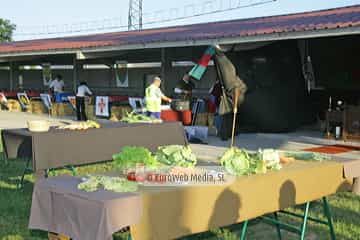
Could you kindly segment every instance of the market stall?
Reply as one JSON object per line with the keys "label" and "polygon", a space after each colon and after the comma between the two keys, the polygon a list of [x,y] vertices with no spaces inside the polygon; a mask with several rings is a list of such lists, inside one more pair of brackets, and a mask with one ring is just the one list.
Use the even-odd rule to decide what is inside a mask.
{"label": "market stall", "polygon": [[[248,220],[289,207],[313,201],[344,190],[348,190],[352,184],[343,177],[343,164],[332,162],[309,162],[297,161],[285,166],[281,171],[273,171],[265,174],[237,177],[235,181],[226,185],[210,186],[154,187],[141,186],[137,193],[111,193],[104,190],[88,193],[78,190],[77,185],[81,182],[81,178],[58,177],[40,181],[35,185],[29,228],[63,233],[74,239],[99,239],[104,240],[111,239],[113,233],[126,226],[130,226],[132,238],[136,240],[156,239],[157,240],[177,238]],[[314,185],[314,175],[317,180]]]}
{"label": "market stall", "polygon": [[1,133],[5,152],[8,159],[16,158],[20,157],[28,159],[32,159],[32,165],[34,172],[63,167],[71,165],[74,166],[107,161],[112,159],[112,154],[118,151],[125,145],[145,146],[151,149],[156,149],[158,146],[168,144],[178,144],[182,145],[186,144],[186,139],[182,125],[177,122],[168,122],[170,123],[150,124],[141,123],[135,124],[115,123],[104,125],[99,129],[90,129],[82,131],[76,131],[57,129],[52,129],[48,132],[37,133],[24,129],[17,129],[3,130]]}

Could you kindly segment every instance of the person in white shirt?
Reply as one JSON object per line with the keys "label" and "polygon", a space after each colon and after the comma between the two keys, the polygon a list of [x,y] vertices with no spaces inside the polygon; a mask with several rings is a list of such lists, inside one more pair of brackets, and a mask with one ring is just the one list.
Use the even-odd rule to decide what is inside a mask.
{"label": "person in white shirt", "polygon": [[76,97],[76,104],[77,120],[80,121],[87,121],[87,118],[85,108],[85,97],[88,95],[92,95],[92,93],[85,82],[81,82],[79,86],[78,87]]}
{"label": "person in white shirt", "polygon": [[47,84],[51,90],[52,90],[54,94],[62,93],[64,89],[64,85],[65,85],[61,75],[57,75],[55,79],[48,83]]}

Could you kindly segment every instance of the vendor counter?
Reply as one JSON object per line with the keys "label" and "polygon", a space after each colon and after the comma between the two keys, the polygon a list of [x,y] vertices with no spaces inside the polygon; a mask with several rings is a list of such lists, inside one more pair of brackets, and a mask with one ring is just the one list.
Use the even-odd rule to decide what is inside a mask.
{"label": "vendor counter", "polygon": [[183,145],[187,143],[183,126],[177,122],[168,122],[170,123],[152,124],[147,124],[143,123],[135,124],[115,123],[103,125],[100,129],[90,129],[83,131],[74,131],[51,128],[49,132],[35,133],[25,129],[10,129],[1,131],[3,144],[7,159],[21,158],[32,159],[32,167],[34,172],[59,168],[67,166],[75,166],[108,161],[112,159],[112,154],[119,152],[123,146],[144,146],[154,151],[160,146],[170,144],[174,144]]}
{"label": "vendor counter", "polygon": [[[130,226],[132,240],[163,240],[174,239],[249,220],[277,211],[319,199],[335,193],[348,190],[352,185],[343,175],[343,164],[335,162],[309,162],[297,161],[285,166],[281,171],[274,171],[264,174],[237,177],[234,181],[226,184],[207,186],[178,186],[172,187],[152,186],[142,186],[137,193],[115,193],[103,190],[92,193],[88,193],[77,189],[77,185],[81,182],[80,178],[66,177],[57,177],[41,180],[36,183],[34,189],[29,228],[55,232],[61,232],[74,239],[103,240],[112,240],[112,234],[125,227]],[[314,184],[314,176],[317,180]]]}

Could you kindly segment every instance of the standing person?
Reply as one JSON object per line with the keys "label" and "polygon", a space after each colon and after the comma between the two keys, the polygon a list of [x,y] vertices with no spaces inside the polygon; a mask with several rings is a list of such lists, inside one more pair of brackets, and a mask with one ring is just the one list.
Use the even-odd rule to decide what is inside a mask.
{"label": "standing person", "polygon": [[85,96],[88,95],[92,95],[92,93],[88,87],[86,82],[81,82],[79,86],[78,87],[76,97],[76,102],[77,120],[80,121],[87,121],[87,118],[85,110]]}
{"label": "standing person", "polygon": [[163,94],[160,88],[161,83],[161,79],[159,77],[155,77],[153,80],[152,84],[148,87],[146,88],[145,93],[146,105],[147,115],[155,118],[160,119],[161,113],[161,101],[163,100],[169,102],[173,101],[168,97]]}
{"label": "standing person", "polygon": [[191,102],[192,95],[192,91],[195,87],[195,84],[191,81],[191,77],[189,74],[185,74],[182,79],[178,82],[174,90],[174,92],[178,95],[179,99],[186,101],[190,101]]}
{"label": "standing person", "polygon": [[56,95],[56,94],[61,93],[64,91],[64,87],[65,85],[61,75],[57,75],[55,79],[48,83],[46,84],[48,85],[50,90]]}
{"label": "standing person", "polygon": [[219,82],[218,78],[209,91],[209,100],[211,103],[211,104],[215,105],[216,110],[215,111],[214,118],[214,122],[215,128],[219,131],[221,127],[221,117],[219,114],[219,109],[220,101],[222,93],[222,89],[220,81]]}
{"label": "standing person", "polygon": [[227,140],[231,137],[232,129],[235,120],[234,115],[238,114],[238,107],[243,103],[247,89],[246,85],[239,77],[236,73],[235,67],[232,63],[227,57],[221,49],[216,48],[216,52],[214,56],[214,61],[217,74],[223,89],[222,88],[223,94],[227,96],[222,101],[226,102],[231,101],[227,104],[220,104],[219,109],[219,114],[223,115],[222,118],[220,130],[218,133],[222,140]]}

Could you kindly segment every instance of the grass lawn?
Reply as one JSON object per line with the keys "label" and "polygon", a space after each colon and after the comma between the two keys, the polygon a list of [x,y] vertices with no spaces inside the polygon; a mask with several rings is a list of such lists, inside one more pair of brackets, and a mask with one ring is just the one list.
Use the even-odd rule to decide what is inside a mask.
{"label": "grass lawn", "polygon": [[[30,174],[26,176],[26,183],[24,189],[20,190],[16,190],[16,184],[20,177],[24,164],[23,160],[12,160],[6,166],[0,156],[0,240],[38,240],[47,239],[46,233],[39,231],[31,231],[27,228],[31,203],[31,197],[34,179]],[[337,239],[346,240],[360,240],[360,198],[349,193],[342,193],[329,198],[334,220]],[[276,230],[272,227],[261,223],[250,225],[247,239],[276,239]],[[212,230],[212,234],[204,234],[184,239],[201,239],[212,240],[219,239],[228,240],[239,239],[236,230],[231,232],[226,229],[218,230]],[[308,230],[307,239],[330,239],[328,232],[326,227],[318,224],[311,223]],[[83,167],[78,169],[79,174],[83,174],[97,171],[101,171],[111,169],[110,163]],[[319,205],[312,211],[313,216],[322,217],[322,210]],[[283,239],[288,240],[299,239],[294,235],[283,232]],[[286,220],[299,224],[298,220],[291,218],[286,218]],[[124,235],[118,234],[114,239],[125,239]],[[58,174],[62,174],[68,171],[58,171]]]}

